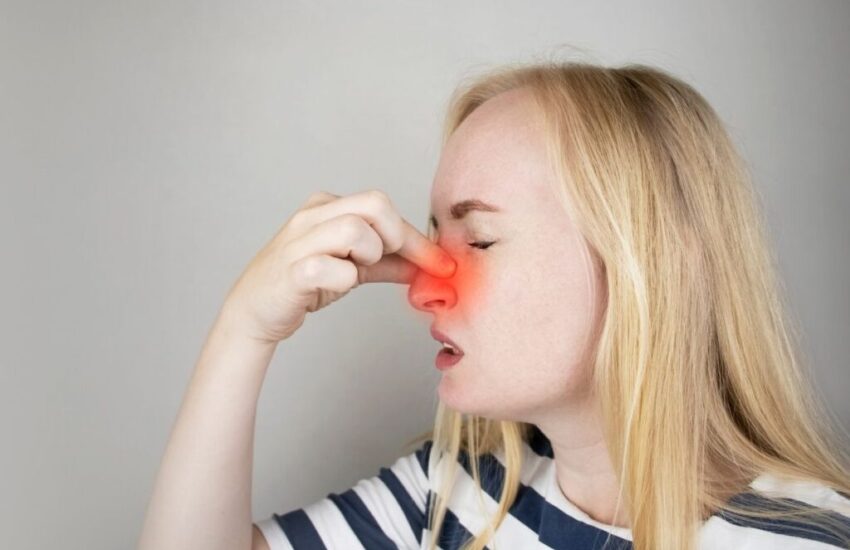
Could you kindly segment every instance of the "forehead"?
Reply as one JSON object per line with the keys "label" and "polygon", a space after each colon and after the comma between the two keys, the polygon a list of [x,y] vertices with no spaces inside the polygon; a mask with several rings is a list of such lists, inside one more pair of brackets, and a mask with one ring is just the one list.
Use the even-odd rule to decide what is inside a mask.
{"label": "forehead", "polygon": [[517,89],[502,93],[486,101],[470,114],[449,138],[442,152],[431,191],[431,202],[436,214],[443,216],[451,203],[474,198],[493,203],[506,210],[518,201],[528,201],[529,197],[546,192],[546,178],[551,178],[546,160],[541,121],[533,106],[528,90]]}

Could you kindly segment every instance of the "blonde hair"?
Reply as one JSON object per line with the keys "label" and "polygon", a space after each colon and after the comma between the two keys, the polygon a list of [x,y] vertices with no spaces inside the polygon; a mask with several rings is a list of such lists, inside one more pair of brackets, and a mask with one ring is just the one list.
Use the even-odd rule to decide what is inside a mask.
{"label": "blonde hair", "polygon": [[[694,549],[698,526],[718,509],[752,518],[791,517],[840,534],[835,517],[809,506],[780,511],[737,506],[724,491],[730,482],[744,488],[761,472],[824,484],[850,493],[846,450],[830,447],[839,435],[804,372],[798,329],[793,327],[749,173],[715,111],[693,87],[657,68],[636,64],[613,68],[578,62],[544,62],[497,67],[458,87],[451,99],[443,133],[443,145],[469,114],[497,93],[526,88],[543,119],[549,156],[559,178],[555,191],[603,268],[607,279],[607,308],[591,362],[593,390],[600,400],[607,447],[620,481],[620,502],[627,504],[634,549]],[[428,520],[431,550],[436,548],[456,473],[459,453],[467,453],[476,487],[482,495],[478,464],[480,456],[500,450],[504,454],[505,473],[496,513],[482,532],[474,534],[463,548],[479,550],[489,541],[518,494],[524,446],[533,426],[522,422],[493,420],[453,411],[439,402],[433,428],[407,443],[429,439],[447,469],[441,489],[430,493]]]}

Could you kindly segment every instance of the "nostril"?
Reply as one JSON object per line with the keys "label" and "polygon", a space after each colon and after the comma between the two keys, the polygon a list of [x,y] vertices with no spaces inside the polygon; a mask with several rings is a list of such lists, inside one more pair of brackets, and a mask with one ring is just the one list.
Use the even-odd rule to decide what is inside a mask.
{"label": "nostril", "polygon": [[427,276],[423,276],[412,283],[407,290],[407,297],[409,304],[419,310],[430,311],[439,308],[446,308],[453,307],[457,299],[454,288],[443,280]]}

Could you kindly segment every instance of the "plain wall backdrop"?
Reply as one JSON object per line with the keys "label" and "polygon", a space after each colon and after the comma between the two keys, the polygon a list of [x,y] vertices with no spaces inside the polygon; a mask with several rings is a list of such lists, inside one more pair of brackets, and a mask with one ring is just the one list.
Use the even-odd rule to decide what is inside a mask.
{"label": "plain wall backdrop", "polygon": [[[160,459],[198,354],[223,298],[248,261],[314,190],[348,194],[371,188],[385,189],[404,217],[424,232],[444,110],[450,93],[462,78],[493,65],[553,57],[617,65],[633,61],[657,65],[694,85],[718,111],[750,165],[763,200],[782,272],[818,386],[834,414],[850,427],[850,222],[846,213],[850,204],[850,2],[841,0],[542,2],[364,2],[2,1],[0,6],[0,351],[0,434],[0,548],[117,549],[135,546]],[[256,519],[302,506],[354,484],[400,456],[402,442],[431,426],[436,400],[435,342],[428,335],[429,316],[410,308],[404,285],[364,285],[330,307],[309,316],[299,332],[278,347],[261,395],[256,428],[253,513]]]}

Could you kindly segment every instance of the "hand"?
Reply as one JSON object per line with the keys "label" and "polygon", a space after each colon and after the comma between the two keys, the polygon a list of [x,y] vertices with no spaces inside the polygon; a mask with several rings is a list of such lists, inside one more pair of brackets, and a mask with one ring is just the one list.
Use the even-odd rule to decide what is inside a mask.
{"label": "hand", "polygon": [[228,293],[223,310],[236,326],[248,336],[261,342],[274,344],[290,336],[303,324],[306,314],[321,309],[345,295],[353,288],[367,282],[391,282],[409,284],[419,267],[438,277],[450,277],[457,265],[444,251],[400,216],[386,194],[378,190],[369,190],[343,197],[325,192],[313,193],[302,207],[295,212],[280,230],[250,262]]}

